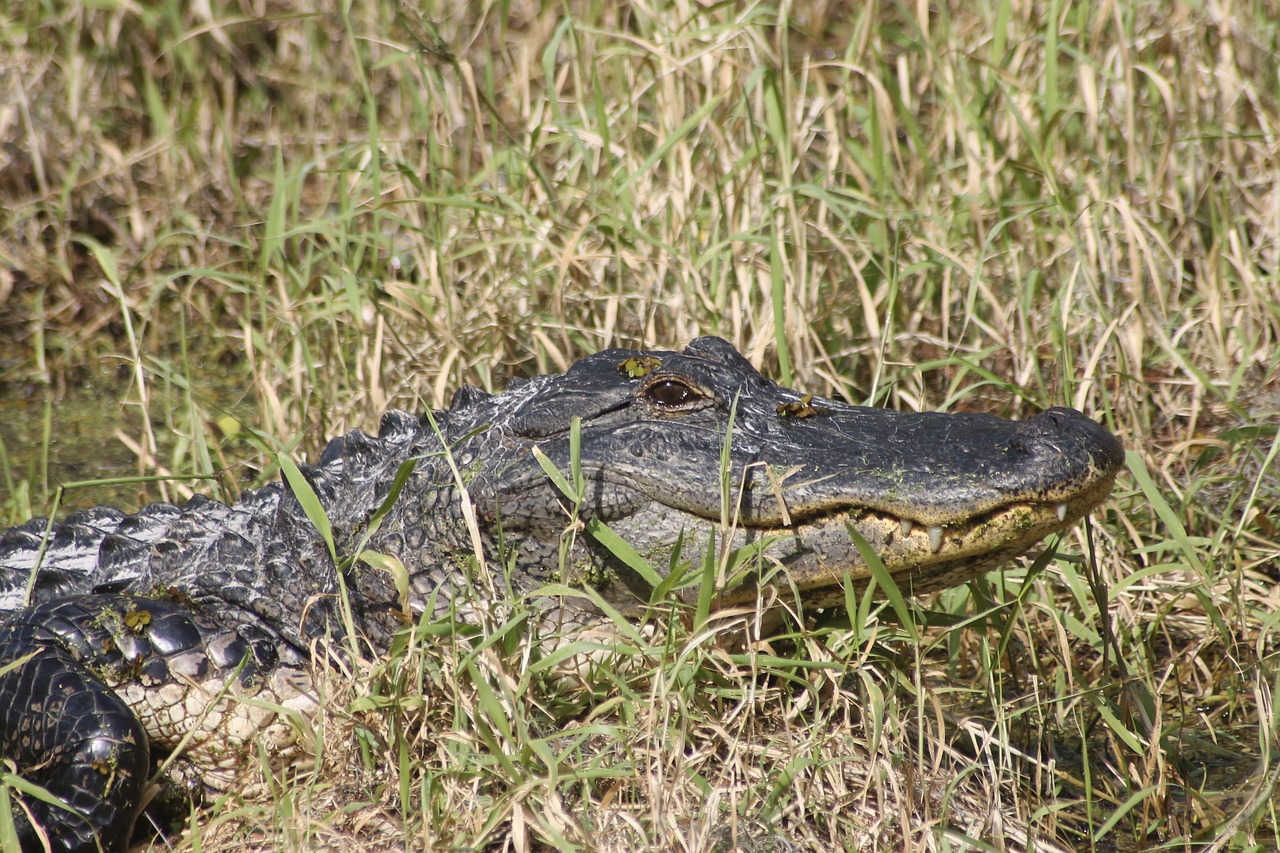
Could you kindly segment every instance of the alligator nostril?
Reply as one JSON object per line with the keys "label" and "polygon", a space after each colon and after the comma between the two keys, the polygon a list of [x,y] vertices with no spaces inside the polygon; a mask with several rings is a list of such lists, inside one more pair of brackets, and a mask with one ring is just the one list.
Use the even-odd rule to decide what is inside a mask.
{"label": "alligator nostril", "polygon": [[1016,450],[1027,453],[1032,453],[1047,444],[1055,444],[1067,431],[1071,420],[1084,417],[1073,410],[1057,407],[1053,407],[1018,423],[1009,439],[1009,446]]}
{"label": "alligator nostril", "polygon": [[1017,424],[1008,441],[1009,448],[1026,454],[1069,453],[1072,448],[1085,450],[1095,465],[1117,467],[1123,462],[1124,450],[1119,441],[1096,422],[1078,410],[1062,407],[1054,407]]}

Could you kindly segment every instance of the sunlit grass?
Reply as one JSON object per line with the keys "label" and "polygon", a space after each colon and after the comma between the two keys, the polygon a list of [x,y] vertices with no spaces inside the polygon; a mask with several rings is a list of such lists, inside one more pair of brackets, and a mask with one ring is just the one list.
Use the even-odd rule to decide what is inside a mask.
{"label": "sunlit grass", "polygon": [[[1054,559],[1005,571],[923,603],[930,623],[919,644],[882,610],[852,628],[840,615],[813,614],[746,649],[731,643],[743,624],[629,637],[616,665],[569,684],[538,662],[544,645],[516,610],[478,634],[441,627],[360,679],[335,678],[317,771],[265,772],[267,795],[213,803],[191,848],[235,847],[242,832],[266,849],[306,849],[335,838],[409,839],[419,847],[702,849],[775,833],[809,849],[956,848],[956,833],[980,833],[983,802],[1077,850],[1120,837],[1120,846],[1274,843],[1271,804],[1277,561],[1280,287],[1277,283],[1277,18],[1264,7],[987,1],[961,4],[620,5],[366,4],[316,15],[286,4],[134,5],[23,4],[0,14],[0,269],[0,409],[0,493],[9,522],[50,510],[59,484],[126,475],[216,476],[217,482],[128,483],[109,497],[125,503],[211,491],[225,499],[276,475],[277,454],[314,455],[328,435],[373,423],[385,407],[440,408],[463,381],[499,389],[510,376],[563,369],[578,355],[616,344],[679,345],[701,333],[727,336],[769,374],[805,390],[905,409],[980,409],[1016,417],[1059,403],[1089,411],[1126,440],[1132,466],[1090,528],[1069,532]],[[103,500],[102,493],[71,489],[62,506]]]}

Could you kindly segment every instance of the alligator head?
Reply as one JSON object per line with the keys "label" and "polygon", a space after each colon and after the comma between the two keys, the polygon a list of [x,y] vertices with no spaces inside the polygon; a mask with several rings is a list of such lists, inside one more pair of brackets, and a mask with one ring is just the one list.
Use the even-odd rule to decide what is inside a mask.
{"label": "alligator head", "polygon": [[[455,445],[459,463],[476,473],[468,488],[481,516],[520,548],[555,539],[569,522],[571,503],[544,470],[549,461],[569,478],[576,463],[584,485],[577,517],[601,520],[663,575],[683,561],[698,565],[707,546],[731,550],[753,544],[760,558],[746,575],[720,579],[719,606],[754,601],[762,581],[798,590],[808,607],[842,602],[846,584],[865,584],[870,573],[856,539],[873,550],[904,592],[918,594],[963,582],[1023,552],[1044,537],[1072,525],[1107,497],[1124,456],[1121,445],[1110,433],[1077,411],[1056,407],[1019,423],[984,414],[907,413],[850,405],[800,394],[765,379],[725,340],[698,338],[682,352],[611,349],[580,360],[563,375],[537,377],[493,399],[465,390],[448,416],[454,425],[467,424],[469,407],[489,420],[467,425],[476,441]],[[580,532],[555,577],[572,585],[589,584],[625,616],[644,612],[653,584],[592,537]],[[580,419],[579,448],[571,450],[571,421]],[[681,594],[693,601],[698,591],[689,587]]]}

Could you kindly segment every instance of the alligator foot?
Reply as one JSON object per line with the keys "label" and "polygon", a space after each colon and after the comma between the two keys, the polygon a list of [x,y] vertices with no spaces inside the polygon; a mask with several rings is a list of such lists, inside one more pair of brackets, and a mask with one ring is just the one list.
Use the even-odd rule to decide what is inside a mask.
{"label": "alligator foot", "polygon": [[133,711],[69,646],[60,632],[71,623],[49,621],[48,607],[30,610],[32,619],[7,622],[0,634],[0,660],[20,662],[0,676],[0,752],[14,761],[20,774],[66,805],[62,808],[26,795],[14,810],[23,850],[43,850],[36,823],[55,852],[102,848],[106,852],[124,850],[139,809],[150,763],[147,734]]}
{"label": "alligator foot", "polygon": [[122,594],[95,594],[52,601],[19,612],[0,626],[0,660],[16,664],[0,676],[0,753],[15,763],[18,774],[66,805],[66,809],[23,794],[17,816],[24,849],[41,850],[40,832],[57,851],[123,851],[128,845],[155,759],[179,749],[202,768],[200,783],[210,790],[225,790],[254,749],[287,750],[296,744],[296,727],[277,713],[314,707],[300,653],[260,630],[224,613],[225,621],[216,621],[186,600]]}

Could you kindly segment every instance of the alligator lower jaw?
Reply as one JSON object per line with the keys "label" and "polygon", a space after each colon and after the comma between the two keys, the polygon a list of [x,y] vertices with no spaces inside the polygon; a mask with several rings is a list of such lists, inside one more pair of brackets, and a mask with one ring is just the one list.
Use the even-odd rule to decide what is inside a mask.
{"label": "alligator lower jaw", "polygon": [[[847,510],[790,527],[750,528],[752,540],[770,538],[793,546],[764,551],[765,561],[775,563],[777,573],[767,565],[761,570],[767,586],[786,599],[798,592],[806,609],[845,604],[847,589],[864,590],[873,576],[853,538],[855,533],[879,558],[889,575],[905,595],[920,595],[959,585],[1022,554],[1050,534],[1062,532],[1089,513],[1109,494],[1113,480],[1107,479],[1058,503],[1017,502],[949,524],[926,526],[873,510]],[[750,606],[773,594],[750,581],[722,591],[717,598],[718,607]],[[696,589],[684,593],[696,597]]]}

